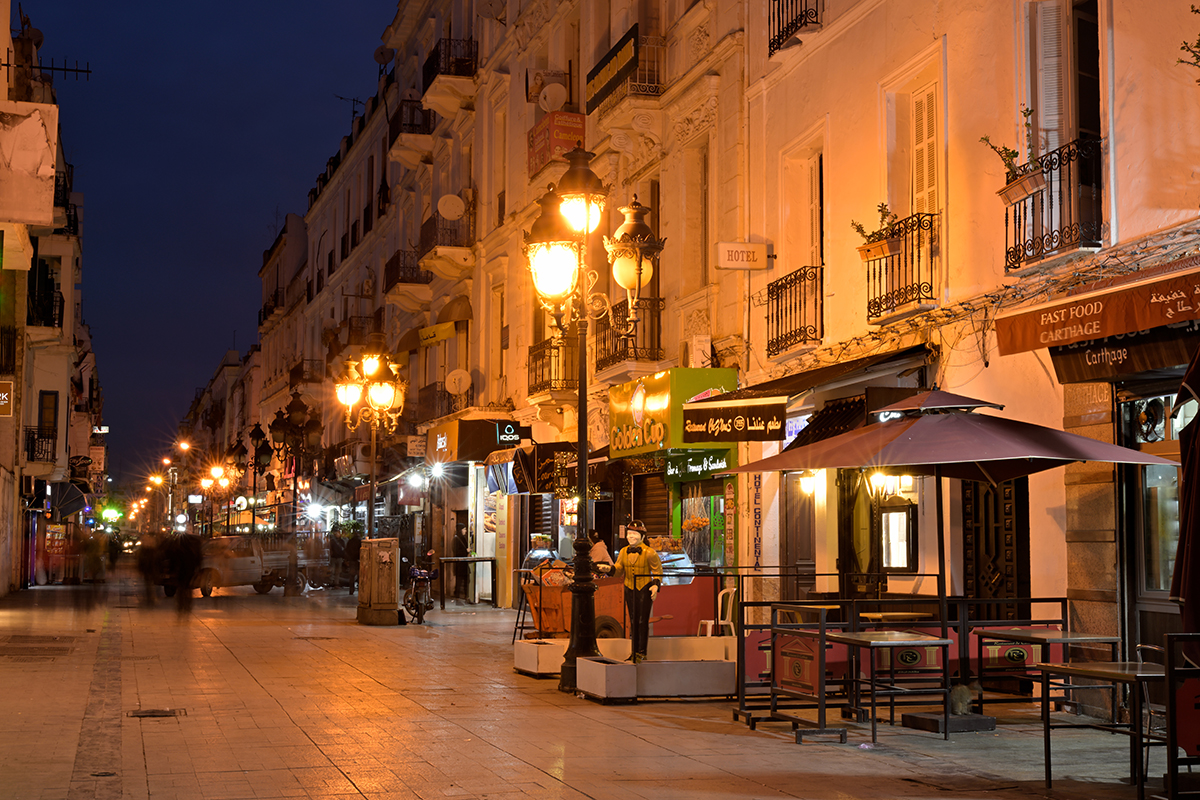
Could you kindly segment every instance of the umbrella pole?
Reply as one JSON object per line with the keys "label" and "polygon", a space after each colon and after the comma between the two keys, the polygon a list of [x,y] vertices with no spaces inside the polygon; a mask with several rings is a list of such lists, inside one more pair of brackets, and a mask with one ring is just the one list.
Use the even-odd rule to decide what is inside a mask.
{"label": "umbrella pole", "polygon": [[943,481],[939,464],[934,468],[935,488],[936,516],[937,548],[938,554],[938,580],[937,584],[939,607],[939,614],[941,622],[941,635],[943,639],[947,638],[948,620],[948,609],[946,585],[946,570],[943,496]]}

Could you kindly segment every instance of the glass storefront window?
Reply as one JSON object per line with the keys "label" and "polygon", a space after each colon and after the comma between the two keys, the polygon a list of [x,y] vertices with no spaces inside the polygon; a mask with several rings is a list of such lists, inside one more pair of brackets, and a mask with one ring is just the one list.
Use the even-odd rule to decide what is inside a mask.
{"label": "glass storefront window", "polygon": [[724,566],[724,482],[718,478],[682,484],[681,526],[684,551],[694,565]]}
{"label": "glass storefront window", "polygon": [[1178,471],[1176,467],[1160,465],[1142,466],[1143,513],[1143,582],[1145,591],[1169,591],[1179,533],[1178,492]]}

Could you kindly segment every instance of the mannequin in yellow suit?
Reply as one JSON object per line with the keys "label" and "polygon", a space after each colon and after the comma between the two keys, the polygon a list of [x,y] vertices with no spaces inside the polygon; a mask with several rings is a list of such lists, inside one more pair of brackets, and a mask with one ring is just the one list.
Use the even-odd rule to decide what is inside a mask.
{"label": "mannequin in yellow suit", "polygon": [[614,565],[598,565],[598,569],[604,573],[624,576],[625,603],[631,626],[632,652],[631,659],[636,665],[646,658],[652,604],[661,585],[662,571],[661,561],[656,551],[644,543],[645,527],[641,521],[633,520],[626,527],[627,546],[623,546]]}

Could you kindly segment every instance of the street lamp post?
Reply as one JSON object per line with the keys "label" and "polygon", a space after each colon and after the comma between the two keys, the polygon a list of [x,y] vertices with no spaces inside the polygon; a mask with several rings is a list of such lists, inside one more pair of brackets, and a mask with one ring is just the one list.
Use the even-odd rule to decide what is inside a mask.
{"label": "street lamp post", "polygon": [[592,292],[599,277],[585,266],[586,240],[600,222],[608,190],[588,165],[594,156],[578,146],[566,154],[569,165],[555,192],[553,187],[538,201],[543,209],[525,238],[524,250],[541,304],[550,312],[560,335],[565,335],[567,325],[574,320],[578,346],[577,455],[578,514],[574,547],[572,594],[572,630],[560,674],[560,691],[575,691],[578,658],[599,655],[596,641],[593,567],[587,533],[589,527],[587,465],[589,450],[587,431],[587,320],[607,316],[618,335],[632,336],[638,320],[638,296],[653,274],[653,264],[664,245],[644,221],[648,210],[635,201],[621,210],[627,218],[612,239],[604,238],[616,282],[627,291],[629,314],[624,324],[616,324],[607,295]]}
{"label": "street lamp post", "polygon": [[298,578],[298,557],[295,540],[296,532],[298,477],[303,464],[315,458],[319,452],[323,427],[319,416],[303,402],[298,391],[293,391],[292,398],[284,410],[278,411],[268,428],[274,452],[282,458],[291,458],[293,475],[288,531],[290,544],[287,582],[284,595],[293,596],[299,593]]}
{"label": "street lamp post", "polygon": [[381,426],[389,433],[394,433],[403,410],[407,384],[399,379],[400,366],[385,355],[386,342],[382,333],[372,333],[366,349],[359,359],[346,359],[344,373],[335,386],[338,399],[345,407],[347,429],[354,432],[364,421],[370,424],[370,486],[367,513],[367,538],[375,538],[374,523],[375,502],[377,487],[377,432]]}
{"label": "street lamp post", "polygon": [[226,458],[226,463],[240,475],[244,475],[246,471],[250,471],[252,476],[252,490],[249,505],[251,513],[251,533],[255,533],[257,526],[257,478],[266,472],[270,465],[273,454],[267,435],[257,421],[248,433],[252,449],[248,450],[240,437],[237,443],[229,452]]}

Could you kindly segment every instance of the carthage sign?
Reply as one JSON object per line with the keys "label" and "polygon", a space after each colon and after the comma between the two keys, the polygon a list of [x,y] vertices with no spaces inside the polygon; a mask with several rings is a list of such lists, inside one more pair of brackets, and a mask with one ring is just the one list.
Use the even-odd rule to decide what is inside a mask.
{"label": "carthage sign", "polygon": [[1065,300],[997,318],[996,331],[999,353],[1005,355],[1147,330],[1170,324],[1200,319],[1200,268],[1200,259],[1186,259],[1197,264],[1180,262],[1173,267],[1191,267],[1185,271],[1176,271],[1159,278],[1127,286],[1100,289]]}

